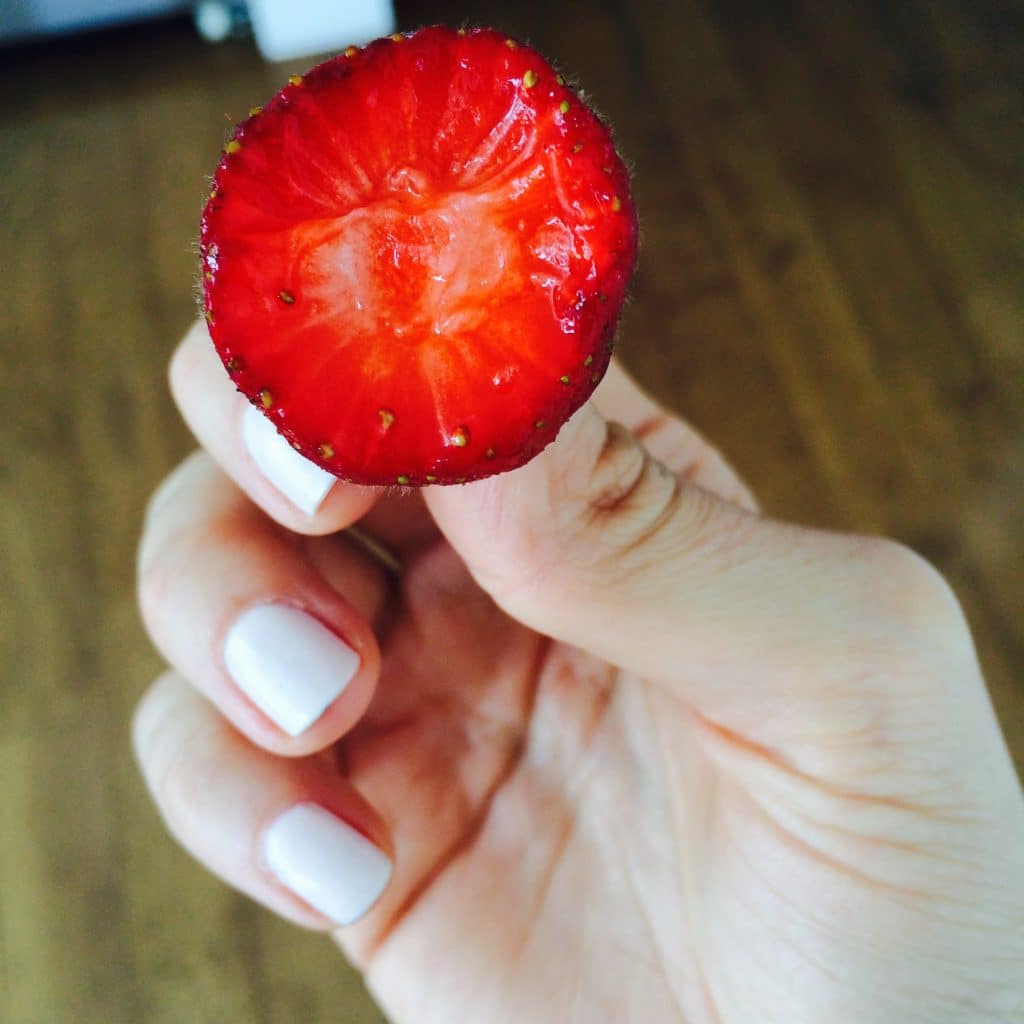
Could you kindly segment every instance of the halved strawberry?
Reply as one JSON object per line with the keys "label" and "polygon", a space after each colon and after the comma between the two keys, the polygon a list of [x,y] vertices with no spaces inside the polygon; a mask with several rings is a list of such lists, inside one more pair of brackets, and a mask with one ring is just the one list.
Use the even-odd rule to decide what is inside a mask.
{"label": "halved strawberry", "polygon": [[201,233],[206,313],[215,345],[237,386],[304,455],[340,477],[366,484],[457,483],[519,466],[541,450],[594,389],[609,361],[611,340],[636,258],[637,228],[626,172],[606,128],[537,52],[491,30],[458,31],[435,27],[353,48],[297,78],[239,125],[218,166]]}

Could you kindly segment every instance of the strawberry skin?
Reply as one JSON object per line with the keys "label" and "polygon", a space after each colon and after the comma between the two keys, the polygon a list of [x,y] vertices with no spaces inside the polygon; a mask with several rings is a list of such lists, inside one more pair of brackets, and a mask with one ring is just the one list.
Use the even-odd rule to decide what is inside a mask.
{"label": "strawberry skin", "polygon": [[200,228],[205,307],[213,341],[234,383],[302,454],[339,477],[363,484],[438,484],[463,482],[520,466],[547,445],[600,381],[636,258],[637,227],[627,174],[605,126],[537,52],[489,29],[460,31],[434,26],[348,50],[290,83],[238,126],[221,159]]}

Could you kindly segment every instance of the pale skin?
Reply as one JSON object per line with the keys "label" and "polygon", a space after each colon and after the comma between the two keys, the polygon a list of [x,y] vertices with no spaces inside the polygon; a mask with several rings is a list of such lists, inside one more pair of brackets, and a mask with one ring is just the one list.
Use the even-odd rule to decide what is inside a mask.
{"label": "pale skin", "polygon": [[[916,555],[889,541],[814,531],[765,518],[731,468],[692,428],[654,404],[617,366],[550,448],[523,469],[471,485],[398,495],[338,483],[313,517],[294,509],[247,458],[238,432],[245,401],[233,391],[201,327],[193,328],[174,357],[171,389],[201,445],[152,500],[140,551],[140,597],[146,624],[172,669],[152,686],[136,713],[135,745],[144,776],[174,837],[224,880],[297,924],[332,932],[389,1018],[399,1024],[643,1022],[647,1024],[1005,1022],[1024,1020],[1024,798],[991,709],[966,622],[948,585]],[[285,600],[314,612],[362,655],[358,676],[320,720],[297,738],[278,731],[231,682],[221,656],[225,628],[250,603]],[[275,879],[260,858],[260,837],[271,818],[300,800],[326,805],[395,858],[393,880],[363,920],[339,930]],[[345,532],[354,524],[395,556],[397,573]]]}

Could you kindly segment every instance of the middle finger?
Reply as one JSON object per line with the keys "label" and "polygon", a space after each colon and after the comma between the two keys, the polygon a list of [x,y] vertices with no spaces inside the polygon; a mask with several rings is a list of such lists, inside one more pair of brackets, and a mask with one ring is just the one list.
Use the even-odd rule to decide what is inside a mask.
{"label": "middle finger", "polygon": [[[238,729],[267,750],[290,756],[307,755],[334,742],[354,725],[370,702],[379,671],[379,651],[371,625],[387,599],[388,585],[379,568],[340,538],[316,542],[337,544],[327,575],[295,537],[268,521],[213,464],[205,453],[197,453],[184,462],[152,499],[139,554],[139,592],[144,621],[157,646],[174,667],[214,703]],[[326,581],[345,580],[345,597]]]}

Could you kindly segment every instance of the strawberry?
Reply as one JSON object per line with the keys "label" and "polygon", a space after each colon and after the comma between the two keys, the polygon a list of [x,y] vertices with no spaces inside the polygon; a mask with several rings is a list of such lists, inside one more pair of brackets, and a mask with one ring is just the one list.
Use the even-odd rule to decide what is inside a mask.
{"label": "strawberry", "polygon": [[490,29],[463,31],[433,27],[349,49],[290,83],[238,126],[218,166],[200,229],[206,315],[215,345],[235,384],[303,455],[340,477],[365,484],[425,484],[462,482],[519,466],[541,450],[591,393],[607,367],[613,334],[636,259],[637,227],[628,178],[606,127],[538,53]]}

